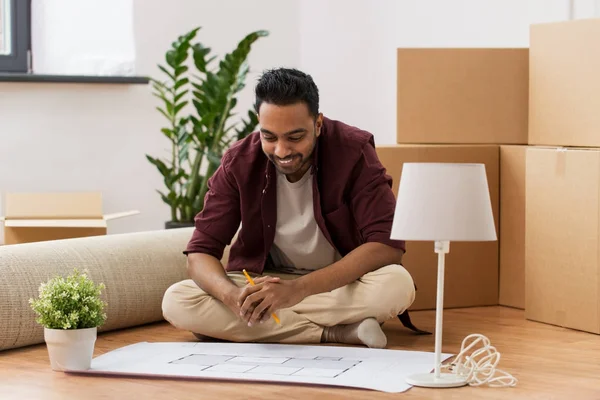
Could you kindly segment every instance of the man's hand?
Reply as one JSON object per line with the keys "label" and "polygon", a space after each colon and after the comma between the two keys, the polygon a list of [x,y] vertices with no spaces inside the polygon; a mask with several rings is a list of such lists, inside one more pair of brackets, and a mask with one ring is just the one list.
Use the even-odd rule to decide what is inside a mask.
{"label": "man's hand", "polygon": [[245,286],[232,288],[232,290],[225,296],[224,303],[234,314],[247,322],[241,315],[240,311],[240,307],[248,293],[252,293],[252,290],[258,290],[257,287],[260,284],[268,282],[279,282],[280,278],[278,277],[265,276],[254,279],[254,281],[257,286],[252,286],[248,281]]}
{"label": "man's hand", "polygon": [[271,314],[280,309],[292,307],[297,304],[305,298],[304,290],[300,284],[296,279],[275,281],[269,277],[255,279],[256,286],[247,286],[241,293],[239,300],[241,318],[247,322],[249,326],[259,322],[263,322],[271,318]]}

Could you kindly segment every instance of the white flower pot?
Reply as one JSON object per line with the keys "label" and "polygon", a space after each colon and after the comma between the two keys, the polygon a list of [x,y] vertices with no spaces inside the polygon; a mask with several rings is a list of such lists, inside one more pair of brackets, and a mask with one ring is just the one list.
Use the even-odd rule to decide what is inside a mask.
{"label": "white flower pot", "polygon": [[84,329],[52,329],[44,328],[44,336],[47,346],[52,369],[56,371],[73,370],[86,370],[90,368],[97,334],[97,327]]}

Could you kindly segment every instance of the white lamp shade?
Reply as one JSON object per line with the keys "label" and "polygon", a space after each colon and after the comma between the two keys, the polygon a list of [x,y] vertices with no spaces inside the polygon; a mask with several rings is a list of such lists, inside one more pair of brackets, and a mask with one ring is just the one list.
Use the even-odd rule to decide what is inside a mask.
{"label": "white lamp shade", "polygon": [[404,163],[401,176],[391,236],[392,239],[422,241],[492,241],[497,239],[484,164],[440,163]]}

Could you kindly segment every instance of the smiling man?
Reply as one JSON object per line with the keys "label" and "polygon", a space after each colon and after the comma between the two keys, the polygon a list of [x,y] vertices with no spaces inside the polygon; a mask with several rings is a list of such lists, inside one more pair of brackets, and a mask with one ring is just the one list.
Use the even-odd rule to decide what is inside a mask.
{"label": "smiling man", "polygon": [[[363,345],[383,349],[388,342],[380,324],[406,310],[414,302],[415,290],[411,276],[401,264],[405,243],[389,239],[396,204],[390,179],[376,154],[373,135],[358,128],[326,118],[319,111],[319,96],[317,87],[310,76],[297,70],[282,68],[265,72],[257,83],[255,109],[258,116],[260,130],[237,142],[224,154],[221,165],[211,179],[203,210],[195,217],[195,229],[186,249],[190,279],[172,285],[165,294],[163,301],[163,316],[176,327],[190,331],[199,336],[239,342],[317,343],[328,342]],[[230,244],[236,234],[226,267],[220,262],[226,245]],[[255,287],[245,281],[244,268],[254,277]],[[277,325],[271,314],[276,312],[281,323]]]}

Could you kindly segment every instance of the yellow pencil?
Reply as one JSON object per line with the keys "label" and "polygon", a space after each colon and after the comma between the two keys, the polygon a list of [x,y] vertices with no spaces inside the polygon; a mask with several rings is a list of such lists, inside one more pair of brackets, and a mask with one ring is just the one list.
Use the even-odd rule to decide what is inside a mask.
{"label": "yellow pencil", "polygon": [[[249,275],[245,269],[243,269],[243,272],[249,282],[252,286],[255,286],[255,282],[253,280]],[[272,313],[271,315],[276,322],[277,324],[281,324],[279,319],[275,313]]]}

